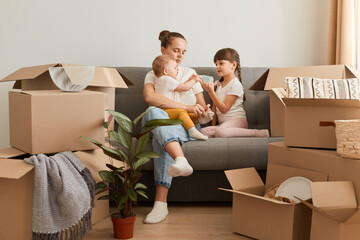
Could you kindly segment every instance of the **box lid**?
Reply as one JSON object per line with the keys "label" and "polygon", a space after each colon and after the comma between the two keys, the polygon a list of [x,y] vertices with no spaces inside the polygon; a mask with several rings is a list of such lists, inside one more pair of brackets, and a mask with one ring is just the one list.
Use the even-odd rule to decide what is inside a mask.
{"label": "box lid", "polygon": [[22,160],[14,159],[0,159],[0,178],[15,179],[19,179],[33,169],[34,167],[33,165],[29,164]]}
{"label": "box lid", "polygon": [[355,192],[352,181],[332,181],[330,182],[314,182],[310,183],[311,190],[312,196],[312,204],[304,204],[310,207],[314,210],[319,212],[325,216],[334,220],[340,223],[350,224],[353,223],[360,223],[360,213],[355,196]]}
{"label": "box lid", "polygon": [[255,168],[251,167],[253,168],[248,168],[229,170],[225,171],[225,174],[233,190],[238,190],[236,191],[243,190],[241,191],[247,190],[247,192],[255,193],[258,192],[258,189],[261,189],[263,192],[264,184],[262,180],[255,169]]}
{"label": "box lid", "polygon": [[356,77],[360,77],[360,72],[346,65],[323,65],[319,66],[304,66],[300,67],[278,68],[270,68],[248,89],[253,90],[269,90],[273,88],[286,88],[285,77],[313,77],[329,79],[339,79]]}
{"label": "box lid", "polygon": [[0,159],[6,159],[15,157],[20,156],[26,154],[26,153],[13,147],[10,147],[6,148],[0,149]]}
{"label": "box lid", "polygon": [[[116,69],[115,68],[99,67],[95,67],[94,77],[93,78],[89,85],[90,86],[104,87],[125,88],[129,85],[133,85],[133,83]],[[46,72],[48,72],[49,67],[74,66],[82,66],[80,65],[67,64],[57,63],[52,64],[42,65],[21,68],[13,73],[4,78],[0,80],[0,82],[11,81],[17,81],[14,86],[14,88],[21,88],[21,80],[34,80],[41,75]],[[49,73],[48,75],[49,81],[52,81]]]}

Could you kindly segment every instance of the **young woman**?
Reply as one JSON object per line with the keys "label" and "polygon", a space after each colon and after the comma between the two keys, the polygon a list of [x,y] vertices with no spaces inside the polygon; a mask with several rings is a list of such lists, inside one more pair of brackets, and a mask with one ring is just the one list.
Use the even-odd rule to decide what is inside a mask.
{"label": "young woman", "polygon": [[[224,138],[249,136],[254,137],[268,137],[269,133],[267,129],[262,130],[252,129],[248,129],[248,125],[245,112],[243,108],[243,103],[245,99],[241,76],[240,58],[236,50],[229,48],[224,48],[217,52],[214,57],[214,62],[216,66],[216,71],[220,78],[221,79],[214,84],[203,82],[202,85],[209,94],[213,102],[213,112],[215,112],[215,116],[210,124],[213,126],[206,127],[201,129],[201,132],[208,137],[217,137]],[[237,71],[238,78],[234,75]],[[213,86],[217,85],[216,90]],[[220,125],[216,125],[218,121]]]}
{"label": "young woman", "polygon": [[[167,203],[167,199],[168,191],[171,185],[172,177],[191,175],[193,170],[185,158],[180,144],[190,140],[188,133],[181,125],[163,126],[152,130],[153,136],[152,142],[154,151],[161,156],[154,160],[154,180],[156,187],[155,202],[152,210],[147,216],[144,223],[157,223],[163,221],[168,214]],[[206,107],[201,85],[197,82],[191,90],[180,93],[180,102],[173,101],[163,95],[155,93],[154,84],[156,77],[153,71],[146,74],[143,92],[144,99],[148,104],[152,106],[152,111],[145,115],[143,119],[143,123],[153,119],[165,119],[169,118],[167,113],[160,108],[184,109],[188,112],[191,112],[198,116],[204,115]],[[178,65],[181,63],[186,52],[187,44],[186,40],[181,33],[165,31],[160,32],[159,39],[161,42],[161,54],[173,57]],[[194,69],[178,66],[178,72],[175,79],[181,83],[187,81],[193,74],[197,74]]]}

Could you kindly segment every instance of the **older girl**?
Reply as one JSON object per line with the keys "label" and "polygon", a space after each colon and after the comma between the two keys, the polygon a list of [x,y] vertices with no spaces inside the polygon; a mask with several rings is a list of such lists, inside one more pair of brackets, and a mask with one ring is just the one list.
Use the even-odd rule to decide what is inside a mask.
{"label": "older girl", "polygon": [[[215,112],[215,116],[210,124],[213,126],[206,127],[201,129],[201,132],[208,137],[218,137],[222,138],[239,137],[243,137],[247,136],[252,137],[268,137],[269,133],[267,129],[262,130],[252,129],[248,129],[248,125],[245,111],[243,107],[243,102],[246,101],[242,84],[240,61],[239,55],[236,50],[229,48],[224,48],[217,52],[214,57],[214,62],[216,66],[216,71],[220,78],[221,79],[214,84],[203,82],[202,85],[209,94],[213,102],[213,112]],[[235,76],[236,71],[238,77]],[[216,91],[214,87],[216,84]],[[218,121],[219,125],[216,125]]]}

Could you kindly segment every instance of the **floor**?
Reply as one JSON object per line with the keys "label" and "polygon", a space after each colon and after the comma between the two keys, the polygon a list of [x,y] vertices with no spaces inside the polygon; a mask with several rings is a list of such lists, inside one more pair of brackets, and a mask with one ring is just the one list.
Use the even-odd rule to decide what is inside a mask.
{"label": "floor", "polygon": [[[169,210],[170,214],[162,223],[156,224],[144,224],[143,221],[146,215],[152,209],[150,204],[134,206],[137,217],[135,224],[134,235],[132,239],[137,240],[143,239],[162,240],[172,239],[170,240],[184,239],[188,240],[195,239],[199,240],[203,239],[210,240],[247,240],[251,239],[235,233],[231,232],[231,205],[227,204],[213,204],[205,203],[189,204],[169,203]],[[112,224],[109,216],[98,223],[94,225],[92,231],[87,234],[84,240],[100,240],[114,239],[112,229]],[[116,208],[111,208],[111,212],[115,212]]]}

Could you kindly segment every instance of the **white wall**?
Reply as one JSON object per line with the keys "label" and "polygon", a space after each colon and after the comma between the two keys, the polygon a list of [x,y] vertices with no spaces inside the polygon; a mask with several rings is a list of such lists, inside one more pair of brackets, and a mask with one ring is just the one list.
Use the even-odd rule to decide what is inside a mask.
{"label": "white wall", "polygon": [[[213,66],[212,57],[217,50],[224,47],[236,48],[240,54],[242,66],[267,66],[278,67],[327,64],[329,14],[330,0],[221,0],[151,0],[135,0],[131,1],[117,0],[20,0],[12,1],[0,0],[0,79],[21,67],[59,62],[89,65],[118,66],[149,66],[156,55],[160,54],[159,48],[158,33],[164,29],[181,32],[188,40],[188,50],[183,66]],[[0,83],[0,147],[7,147],[9,143],[7,94],[12,85],[8,83]]]}

